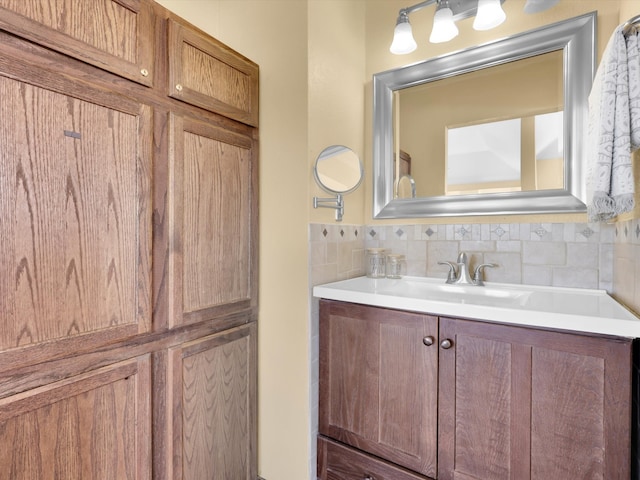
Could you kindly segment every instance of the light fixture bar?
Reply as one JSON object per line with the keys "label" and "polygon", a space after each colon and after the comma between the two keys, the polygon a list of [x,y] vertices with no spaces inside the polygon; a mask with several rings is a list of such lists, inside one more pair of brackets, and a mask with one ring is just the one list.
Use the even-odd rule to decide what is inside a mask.
{"label": "light fixture bar", "polygon": [[401,15],[403,13],[408,14],[412,13],[437,2],[437,0],[426,0],[424,1],[419,3],[412,6],[401,9],[400,11]]}
{"label": "light fixture bar", "polygon": [[[453,13],[453,19],[456,21],[475,16],[477,12],[478,0],[449,0],[449,5]],[[401,14],[410,14],[430,5],[437,3],[437,0],[426,0],[411,6],[403,8],[398,12]],[[502,5],[506,0],[500,0]]]}

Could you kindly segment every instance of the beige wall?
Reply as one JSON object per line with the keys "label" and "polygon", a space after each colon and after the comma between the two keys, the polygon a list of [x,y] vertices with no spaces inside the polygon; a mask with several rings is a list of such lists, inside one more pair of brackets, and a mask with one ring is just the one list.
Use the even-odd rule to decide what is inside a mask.
{"label": "beige wall", "polygon": [[[364,12],[365,0],[309,0],[309,30],[308,47],[309,53],[308,106],[309,158],[311,162],[308,174],[308,181],[310,185],[309,214],[312,222],[334,222],[335,212],[330,209],[313,209],[311,201],[312,196],[329,197],[316,185],[312,175],[312,169],[315,159],[324,148],[333,144],[345,145],[353,150],[362,160],[364,153],[364,92],[363,85],[365,73]],[[345,212],[342,224],[362,224],[364,206],[362,189],[345,196]]]}

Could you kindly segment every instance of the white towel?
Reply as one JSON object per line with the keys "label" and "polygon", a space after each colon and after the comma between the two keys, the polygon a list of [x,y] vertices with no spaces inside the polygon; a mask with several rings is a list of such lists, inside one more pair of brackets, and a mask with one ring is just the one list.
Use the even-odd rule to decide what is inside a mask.
{"label": "white towel", "polygon": [[635,33],[626,38],[620,25],[610,39],[596,74],[589,99],[589,143],[587,147],[589,179],[587,187],[588,221],[604,221],[634,209],[634,182],[631,152],[640,146],[640,56],[638,50],[638,39]]}

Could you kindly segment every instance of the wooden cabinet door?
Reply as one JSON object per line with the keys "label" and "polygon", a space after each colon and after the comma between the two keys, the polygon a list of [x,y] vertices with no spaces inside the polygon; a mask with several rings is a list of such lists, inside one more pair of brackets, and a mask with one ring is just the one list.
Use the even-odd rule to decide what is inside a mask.
{"label": "wooden cabinet door", "polygon": [[451,348],[440,349],[439,432],[439,479],[483,480],[626,479],[630,478],[631,358],[631,341],[627,339],[603,338],[498,325],[479,322],[442,318],[440,322],[440,340],[450,340]]}
{"label": "wooden cabinet door", "polygon": [[437,341],[438,333],[437,317],[324,300],[320,303],[320,433],[420,473],[434,477],[436,470],[437,400],[437,342],[428,347],[425,342]]}
{"label": "wooden cabinet door", "polygon": [[126,98],[95,89],[67,77],[22,66],[17,61],[4,63],[0,69],[0,190],[2,200],[0,204],[0,313],[2,320],[0,331],[0,371],[85,350],[150,331],[151,227],[150,186],[151,108]]}
{"label": "wooden cabinet door", "polygon": [[150,380],[151,376],[149,356],[145,355],[5,398],[0,401],[0,480],[88,480],[151,480],[151,422],[150,403],[151,393]]}
{"label": "wooden cabinet door", "polygon": [[173,19],[168,19],[169,79],[169,96],[252,126],[258,126],[258,89],[259,71],[257,65],[224,45]]}
{"label": "wooden cabinet door", "polygon": [[256,240],[257,180],[256,150],[252,137],[172,114],[170,120],[171,137],[169,165],[170,267],[170,310],[168,322],[170,326],[212,319],[220,315],[251,309],[256,303],[257,244]]}
{"label": "wooden cabinet door", "polygon": [[154,33],[152,4],[150,0],[41,0],[36,2],[21,0],[0,0],[0,28],[113,73],[147,86],[152,86],[154,62]]}
{"label": "wooden cabinet door", "polygon": [[167,378],[170,378],[166,412],[166,432],[168,449],[160,454],[169,462],[165,478],[173,480],[253,480],[257,477],[256,396],[256,327],[253,323],[224,333],[202,338],[171,349],[168,354]]}

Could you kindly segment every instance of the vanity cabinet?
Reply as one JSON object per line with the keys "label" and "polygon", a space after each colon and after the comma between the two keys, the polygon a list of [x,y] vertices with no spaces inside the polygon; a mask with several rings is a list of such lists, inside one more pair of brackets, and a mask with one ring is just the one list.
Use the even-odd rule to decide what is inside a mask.
{"label": "vanity cabinet", "polygon": [[345,471],[346,465],[361,465],[353,478],[390,479],[400,478],[379,467],[403,469],[422,478],[478,480],[571,478],[578,479],[630,479],[631,449],[631,367],[632,343],[631,339],[577,334],[434,316],[326,300],[320,300],[320,412],[318,452],[318,468],[320,479],[347,478],[331,472]]}

